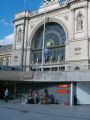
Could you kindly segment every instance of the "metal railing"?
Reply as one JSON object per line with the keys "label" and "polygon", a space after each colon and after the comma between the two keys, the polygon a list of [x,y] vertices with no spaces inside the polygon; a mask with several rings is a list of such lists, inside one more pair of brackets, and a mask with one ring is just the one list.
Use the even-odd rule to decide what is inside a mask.
{"label": "metal railing", "polygon": [[[68,64],[70,65],[66,64],[63,60],[62,62],[58,62],[54,63],[53,62],[49,63],[44,63],[44,71],[82,71],[85,70],[83,71],[90,70],[90,64],[70,64],[72,65]],[[41,71],[41,63],[35,63],[31,65],[32,70],[37,71]]]}
{"label": "metal railing", "polygon": [[[90,70],[90,64],[73,64],[69,65],[64,63],[66,62],[59,63],[55,62],[57,63],[45,63],[44,66],[44,72],[47,71],[45,72],[50,71],[85,71]],[[0,65],[0,71],[25,71],[25,70],[22,70],[21,66],[14,66]],[[41,64],[37,63],[39,64],[34,64],[30,66],[24,66],[23,65],[23,69],[25,67],[26,69],[26,71],[38,71],[40,72],[41,70],[41,66],[42,68]]]}
{"label": "metal railing", "polygon": [[0,71],[21,71],[21,67],[18,66],[18,67],[13,66],[1,65],[0,66]]}

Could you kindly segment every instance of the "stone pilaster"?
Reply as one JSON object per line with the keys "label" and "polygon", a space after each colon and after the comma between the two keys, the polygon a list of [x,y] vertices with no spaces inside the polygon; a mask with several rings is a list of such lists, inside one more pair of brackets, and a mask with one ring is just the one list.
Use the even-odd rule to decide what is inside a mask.
{"label": "stone pilaster", "polygon": [[74,40],[74,36],[75,28],[75,21],[74,23],[75,19],[75,14],[74,9],[71,9],[69,15],[69,32],[70,36],[69,34],[69,40]]}
{"label": "stone pilaster", "polygon": [[[23,62],[24,66],[26,66],[27,53],[28,41],[28,18],[25,22],[25,33],[24,46],[24,64]],[[26,68],[27,67],[25,67],[25,68]]]}
{"label": "stone pilaster", "polygon": [[14,38],[13,45],[13,49],[16,49],[16,33],[17,35],[16,29],[16,25],[14,28]]}
{"label": "stone pilaster", "polygon": [[84,8],[85,13],[84,17],[85,15],[84,19],[85,18],[84,24],[85,36],[86,40],[88,37],[88,11],[87,4]]}

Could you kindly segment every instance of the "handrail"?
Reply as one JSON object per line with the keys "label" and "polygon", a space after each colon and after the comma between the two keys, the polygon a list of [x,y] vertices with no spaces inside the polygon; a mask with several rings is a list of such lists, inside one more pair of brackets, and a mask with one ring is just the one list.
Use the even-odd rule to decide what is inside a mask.
{"label": "handrail", "polygon": [[[86,70],[90,70],[90,64],[68,64],[70,65],[66,64],[63,60],[62,62],[54,62],[56,63],[50,62],[52,63],[48,62],[50,63],[45,63],[44,65],[44,69],[49,69],[51,70],[49,71],[53,71],[51,69],[55,68],[57,68],[59,72],[60,71],[72,71],[81,70],[79,71]],[[19,66],[12,66],[0,65],[0,71],[22,71],[21,67]],[[34,70],[40,69],[41,67],[41,63],[37,63],[32,65],[31,63],[31,66],[22,66],[25,67],[26,69],[31,68],[31,71]],[[59,69],[63,67],[65,69],[61,70],[63,69]]]}

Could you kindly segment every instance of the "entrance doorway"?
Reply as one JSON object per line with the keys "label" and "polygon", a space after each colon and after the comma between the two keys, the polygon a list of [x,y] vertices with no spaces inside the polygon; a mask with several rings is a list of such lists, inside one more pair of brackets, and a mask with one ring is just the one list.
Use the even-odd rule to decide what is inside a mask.
{"label": "entrance doorway", "polygon": [[4,92],[7,87],[9,91],[9,99],[13,99],[14,93],[14,83],[3,81],[5,82],[0,82],[0,99],[3,100],[4,98]]}
{"label": "entrance doorway", "polygon": [[5,85],[4,83],[0,83],[0,99],[4,100],[2,99],[4,99],[4,95]]}

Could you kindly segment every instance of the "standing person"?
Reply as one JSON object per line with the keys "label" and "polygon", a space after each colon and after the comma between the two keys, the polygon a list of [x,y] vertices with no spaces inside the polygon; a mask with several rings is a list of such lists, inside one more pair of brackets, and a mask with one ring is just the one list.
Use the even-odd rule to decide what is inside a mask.
{"label": "standing person", "polygon": [[39,91],[36,91],[35,94],[35,103],[38,104],[39,102]]}
{"label": "standing person", "polygon": [[33,91],[30,89],[28,93],[28,104],[34,104],[35,102],[34,103],[34,98]]}
{"label": "standing person", "polygon": [[48,102],[49,92],[48,94],[48,89],[45,89],[45,101],[46,105]]}
{"label": "standing person", "polygon": [[40,92],[36,91],[34,93],[34,100],[37,105],[39,102],[39,93]]}
{"label": "standing person", "polygon": [[77,105],[77,97],[78,96],[74,95],[74,105]]}
{"label": "standing person", "polygon": [[6,88],[4,94],[4,98],[5,102],[8,102],[8,88]]}

